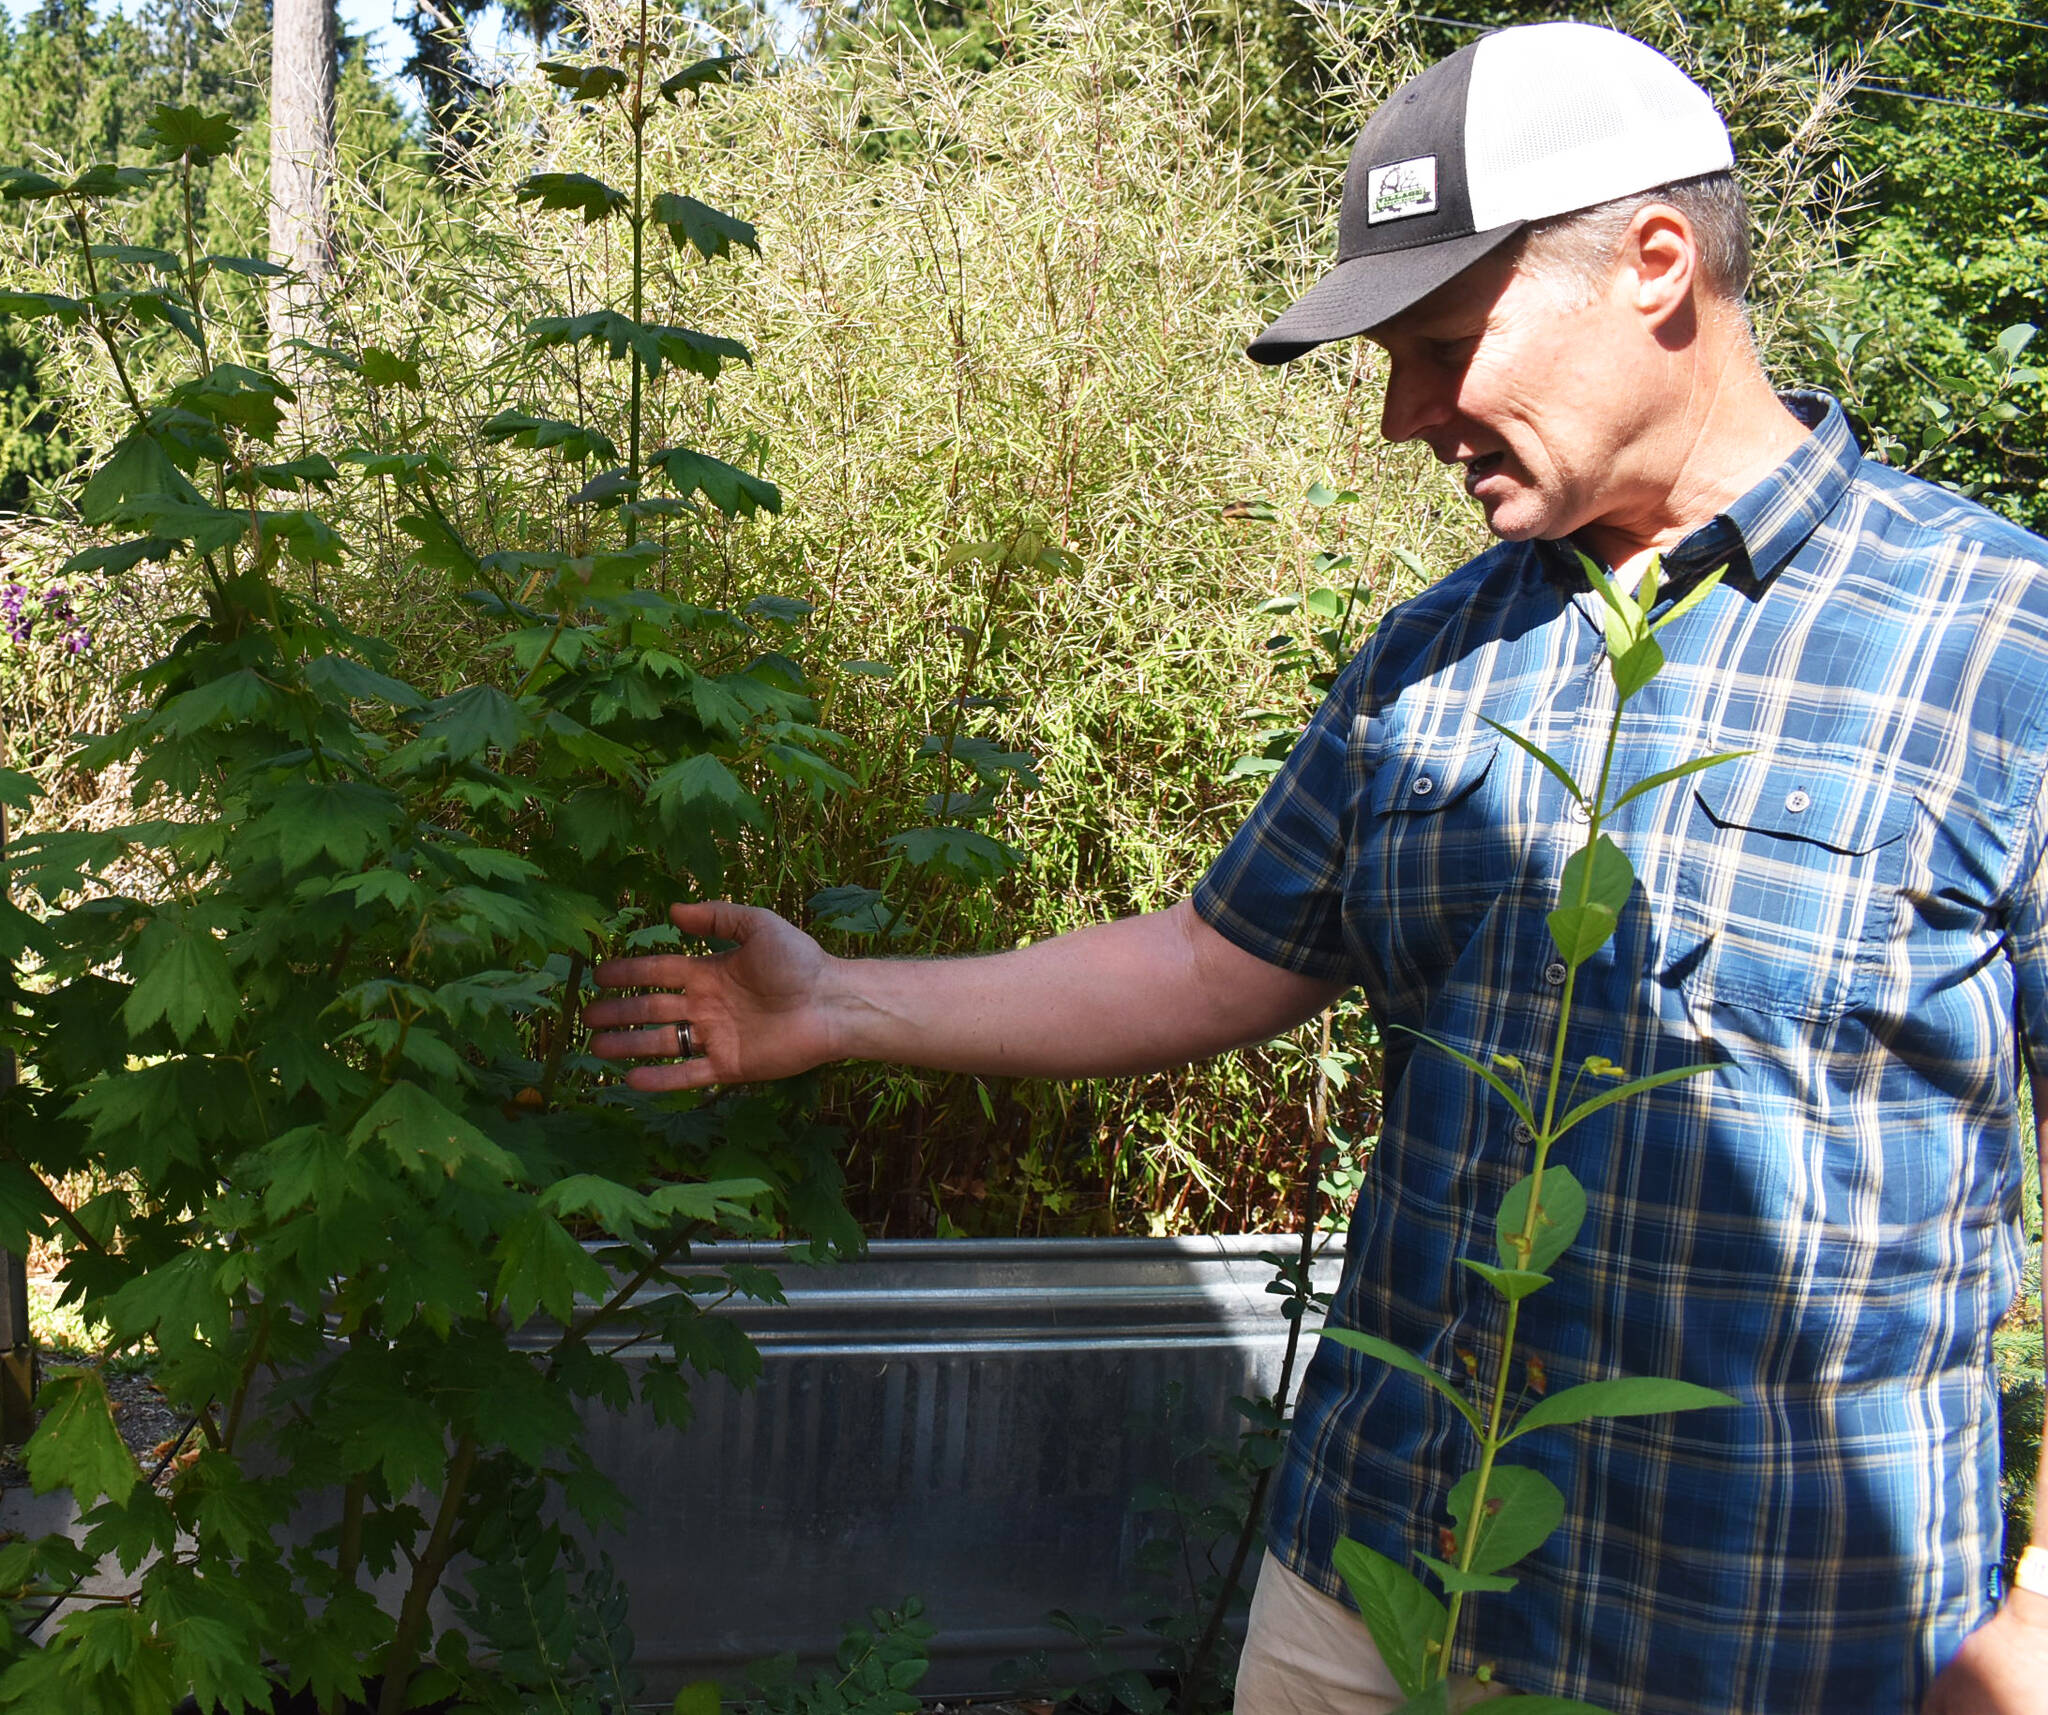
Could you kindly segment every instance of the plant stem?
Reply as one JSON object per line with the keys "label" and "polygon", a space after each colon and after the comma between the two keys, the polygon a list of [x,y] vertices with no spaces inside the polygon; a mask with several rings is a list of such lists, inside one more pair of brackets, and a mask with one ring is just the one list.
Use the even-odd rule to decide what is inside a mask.
{"label": "plant stem", "polygon": [[[361,1553],[364,1510],[367,1502],[367,1477],[359,1475],[350,1479],[344,1490],[336,1566],[338,1583],[344,1589],[351,1590],[355,1587]],[[322,1715],[342,1715],[342,1693],[337,1689],[326,1702]]]}
{"label": "plant stem", "polygon": [[196,253],[196,223],[193,199],[191,155],[189,149],[180,155],[180,174],[183,203],[183,231],[186,267],[186,281],[202,365],[210,372],[212,368]]}
{"label": "plant stem", "polygon": [[141,403],[111,330],[102,314],[97,301],[100,291],[92,256],[85,216],[82,209],[75,207],[72,218],[73,229],[78,241],[89,291],[94,301],[91,314],[92,324],[106,349],[123,393],[140,427],[147,431],[148,414]]}
{"label": "plant stem", "polygon": [[223,1450],[232,1450],[238,1434],[255,1373],[265,1360],[270,1339],[272,1311],[267,1302],[260,1311],[257,1329],[233,1394],[223,1432]]}
{"label": "plant stem", "polygon": [[[633,196],[630,220],[632,256],[631,279],[631,318],[637,327],[643,315],[644,281],[643,241],[645,220],[644,189],[645,127],[646,123],[645,76],[649,49],[647,0],[640,0],[638,41],[636,45],[634,94],[631,121],[633,157]],[[641,474],[643,394],[643,363],[637,348],[632,354],[629,429],[629,477],[637,484]],[[641,519],[637,509],[628,508],[627,547],[640,541]]]}
{"label": "plant stem", "polygon": [[[1542,1180],[1556,1135],[1555,1125],[1568,1033],[1574,1005],[1578,964],[1568,964],[1554,1034],[1541,1123],[1536,1132],[1528,1204],[1521,1230],[1513,1239],[1516,1266],[1527,1269],[1541,1220]],[[1468,1518],[1457,1562],[1460,1571],[1470,1571],[1481,1533],[1492,1472],[1502,1444],[1501,1431],[1510,1386],[1519,1321],[1520,1300],[1510,1300],[1507,1306]],[[1593,853],[1602,832],[1609,785],[1625,699],[1618,698],[1605,743],[1596,789],[1589,804],[1578,905],[1582,907],[1590,900],[1593,877]],[[1451,1592],[1436,1675],[1440,1681],[1449,1677],[1452,1645],[1461,1619],[1465,1592]]]}
{"label": "plant stem", "polygon": [[400,1715],[406,1706],[406,1691],[417,1663],[431,1600],[452,1553],[455,1529],[480,1446],[473,1432],[461,1436],[447,1464],[441,1500],[426,1548],[416,1565],[385,1660],[378,1715]]}
{"label": "plant stem", "polygon": [[585,968],[584,955],[578,952],[571,955],[562,1000],[544,1068],[540,1089],[544,1104],[551,1102],[566,1048],[580,1011],[580,994]]}

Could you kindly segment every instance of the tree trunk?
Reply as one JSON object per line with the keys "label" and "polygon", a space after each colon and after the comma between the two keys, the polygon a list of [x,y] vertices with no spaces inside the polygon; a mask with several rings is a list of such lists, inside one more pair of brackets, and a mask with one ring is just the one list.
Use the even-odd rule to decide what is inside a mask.
{"label": "tree trunk", "polygon": [[270,88],[270,248],[274,260],[293,270],[289,277],[273,281],[269,292],[272,363],[287,377],[300,368],[284,344],[291,337],[314,338],[314,314],[329,264],[331,239],[327,202],[333,165],[336,52],[333,0],[274,0]]}

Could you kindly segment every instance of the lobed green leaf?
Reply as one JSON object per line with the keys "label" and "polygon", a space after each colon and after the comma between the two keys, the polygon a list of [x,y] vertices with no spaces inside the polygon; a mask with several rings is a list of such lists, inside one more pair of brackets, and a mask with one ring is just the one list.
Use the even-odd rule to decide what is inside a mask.
{"label": "lobed green leaf", "polygon": [[123,1022],[138,1036],[162,1020],[181,1044],[189,1042],[204,1025],[224,1041],[241,1011],[241,997],[222,943],[202,925],[187,919],[144,967],[122,1008]]}
{"label": "lobed green leaf", "polygon": [[230,152],[242,132],[227,114],[207,113],[198,107],[159,103],[139,140],[156,151],[158,161],[169,162],[187,158],[193,165],[203,165]]}
{"label": "lobed green leaf", "polygon": [[707,260],[728,257],[734,243],[759,253],[756,227],[689,196],[662,192],[652,201],[653,220],[665,227],[678,249],[693,248]]}
{"label": "lobed green leaf", "polygon": [[529,175],[515,189],[515,202],[536,202],[544,210],[580,212],[586,224],[595,223],[627,207],[631,200],[627,193],[584,173],[547,172]]}
{"label": "lobed green leaf", "polygon": [[549,82],[565,90],[576,100],[597,101],[624,90],[630,80],[625,70],[614,66],[601,64],[580,64],[559,60],[542,60],[536,67]]}
{"label": "lobed green leaf", "polygon": [[103,1378],[96,1369],[60,1369],[53,1372],[36,1397],[42,1418],[22,1451],[35,1491],[40,1494],[62,1487],[70,1489],[83,1509],[100,1496],[124,1502],[142,1476],[115,1425]]}

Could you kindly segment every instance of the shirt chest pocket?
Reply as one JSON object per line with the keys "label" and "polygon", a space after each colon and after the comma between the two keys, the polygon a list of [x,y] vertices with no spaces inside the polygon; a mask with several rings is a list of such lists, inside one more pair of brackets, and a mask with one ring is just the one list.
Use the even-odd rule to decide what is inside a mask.
{"label": "shirt chest pocket", "polygon": [[1779,748],[1693,776],[1674,914],[1674,973],[1695,1004],[1724,1004],[1819,1021],[1835,1018],[1869,1004],[1875,992],[1898,906],[1914,800],[1873,770],[1867,752]]}
{"label": "shirt chest pocket", "polygon": [[1491,789],[1500,741],[1491,737],[1450,749],[1424,749],[1388,754],[1373,768],[1368,789],[1363,874],[1353,878],[1376,901],[1402,901],[1399,911],[1426,918],[1434,906],[1463,906],[1497,896],[1508,874],[1499,806]]}

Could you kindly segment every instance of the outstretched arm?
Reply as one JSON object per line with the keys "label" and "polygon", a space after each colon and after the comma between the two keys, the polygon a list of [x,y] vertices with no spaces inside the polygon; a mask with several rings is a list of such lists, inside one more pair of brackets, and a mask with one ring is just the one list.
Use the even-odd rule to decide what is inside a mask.
{"label": "outstretched arm", "polygon": [[[673,1090],[786,1076],[833,1060],[873,1060],[994,1075],[1092,1077],[1158,1070],[1274,1036],[1313,1015],[1342,992],[1342,985],[1289,972],[1242,951],[1181,903],[1165,911],[1098,924],[1012,952],[948,960],[838,959],[770,911],[723,903],[673,906],[670,919],[686,934],[736,942],[732,951],[704,956],[658,955],[607,961],[594,972],[601,988],[639,991],[593,1002],[586,1010],[595,1054],[639,1062],[626,1077],[639,1090]],[[684,1024],[696,1049],[693,1057],[677,1058]]]}

